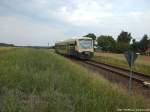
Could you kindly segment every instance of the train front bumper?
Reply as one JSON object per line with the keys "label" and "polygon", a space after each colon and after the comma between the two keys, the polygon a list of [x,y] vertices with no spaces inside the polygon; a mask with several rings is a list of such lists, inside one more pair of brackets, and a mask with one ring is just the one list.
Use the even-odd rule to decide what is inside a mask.
{"label": "train front bumper", "polygon": [[79,52],[79,57],[82,59],[89,59],[93,57],[94,53],[93,52],[85,51],[80,53]]}

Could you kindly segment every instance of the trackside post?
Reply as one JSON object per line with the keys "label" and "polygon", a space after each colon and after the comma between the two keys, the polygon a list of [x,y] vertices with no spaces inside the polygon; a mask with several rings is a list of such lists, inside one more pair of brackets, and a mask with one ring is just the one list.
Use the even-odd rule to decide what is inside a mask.
{"label": "trackside post", "polygon": [[135,52],[131,52],[127,51],[129,52],[125,52],[125,54],[124,54],[129,66],[130,70],[130,74],[129,77],[130,75],[128,87],[129,95],[131,95],[132,91],[132,76],[133,74],[132,73],[133,69],[132,71],[134,64],[134,63],[138,56]]}

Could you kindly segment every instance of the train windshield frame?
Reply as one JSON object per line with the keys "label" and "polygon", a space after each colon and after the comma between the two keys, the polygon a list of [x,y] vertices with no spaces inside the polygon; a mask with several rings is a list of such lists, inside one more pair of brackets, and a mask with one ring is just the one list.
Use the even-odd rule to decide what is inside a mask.
{"label": "train windshield frame", "polygon": [[93,41],[90,39],[79,39],[79,47],[82,49],[89,49],[93,48]]}

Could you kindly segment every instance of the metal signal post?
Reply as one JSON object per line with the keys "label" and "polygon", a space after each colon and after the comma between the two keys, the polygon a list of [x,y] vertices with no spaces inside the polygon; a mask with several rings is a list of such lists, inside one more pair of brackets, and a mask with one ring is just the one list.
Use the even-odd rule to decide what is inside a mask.
{"label": "metal signal post", "polygon": [[129,86],[128,85],[129,89],[129,95],[131,95],[132,87],[132,69],[133,63],[132,65],[133,59],[133,52],[131,55],[131,60],[130,73]]}
{"label": "metal signal post", "polygon": [[129,95],[131,95],[132,89],[132,74],[133,76],[132,71],[134,70],[132,70],[134,63],[134,62],[137,58],[138,55],[136,53],[132,52],[127,52],[124,54],[127,61],[129,65],[130,69],[130,75],[128,87],[129,91]]}

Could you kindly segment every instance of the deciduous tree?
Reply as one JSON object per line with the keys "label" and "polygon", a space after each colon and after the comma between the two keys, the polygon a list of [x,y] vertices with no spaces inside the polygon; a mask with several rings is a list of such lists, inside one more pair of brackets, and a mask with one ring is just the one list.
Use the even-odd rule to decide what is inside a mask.
{"label": "deciduous tree", "polygon": [[150,41],[148,38],[148,35],[145,34],[141,40],[139,42],[139,48],[142,53],[144,53],[147,49],[149,47]]}
{"label": "deciduous tree", "polygon": [[94,33],[90,33],[82,37],[88,37],[94,39],[92,40],[96,40],[96,37]]}
{"label": "deciduous tree", "polygon": [[115,43],[115,41],[113,37],[112,36],[108,36],[102,35],[97,38],[98,46],[99,46],[103,49],[101,50],[108,51],[114,51],[116,41]]}
{"label": "deciduous tree", "polygon": [[130,42],[132,38],[131,35],[132,34],[124,31],[122,31],[119,35],[117,39],[116,47],[116,51],[119,53],[122,53],[129,50],[130,48]]}

